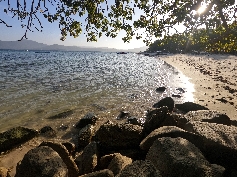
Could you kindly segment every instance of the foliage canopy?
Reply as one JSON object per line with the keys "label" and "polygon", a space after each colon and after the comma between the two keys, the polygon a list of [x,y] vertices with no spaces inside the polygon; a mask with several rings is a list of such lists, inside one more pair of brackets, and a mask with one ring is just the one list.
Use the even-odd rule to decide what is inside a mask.
{"label": "foliage canopy", "polygon": [[[186,33],[194,32],[199,26],[204,25],[211,29],[221,26],[224,30],[223,34],[228,35],[232,33],[233,29],[228,26],[235,21],[236,17],[237,8],[234,0],[156,0],[117,0],[113,1],[109,0],[31,0],[0,0],[0,2],[8,2],[8,7],[2,10],[23,22],[22,27],[26,29],[25,34],[20,39],[27,38],[27,32],[35,30],[41,31],[43,27],[40,19],[42,15],[50,22],[54,22],[59,23],[59,27],[62,35],[61,40],[65,40],[67,35],[77,37],[83,33],[87,36],[87,41],[95,41],[103,35],[114,38],[118,35],[118,32],[123,30],[127,34],[121,39],[125,42],[129,42],[134,36],[137,39],[143,39],[146,44],[150,44],[152,37],[158,38],[169,34],[171,28],[175,28],[176,24],[183,24],[186,28]],[[0,16],[0,23],[10,28],[10,22],[5,22]],[[201,13],[197,10],[202,6],[206,6],[205,10]]]}

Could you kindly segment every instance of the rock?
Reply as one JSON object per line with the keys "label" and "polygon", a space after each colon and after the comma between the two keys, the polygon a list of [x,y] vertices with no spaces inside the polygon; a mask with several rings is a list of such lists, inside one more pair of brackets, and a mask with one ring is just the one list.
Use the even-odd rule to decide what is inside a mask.
{"label": "rock", "polygon": [[136,117],[129,117],[127,120],[128,123],[131,124],[136,125],[140,125],[140,123]]}
{"label": "rock", "polygon": [[147,161],[140,160],[138,161],[134,161],[133,163],[126,166],[124,168],[116,177],[162,177],[160,173],[154,166],[151,162],[146,160]]}
{"label": "rock", "polygon": [[216,165],[214,166],[208,162],[202,154],[200,150],[188,141],[182,138],[176,138],[164,137],[162,138],[158,138],[153,144],[149,150],[147,154],[146,159],[152,162],[155,168],[159,170],[162,176],[166,176],[173,177],[180,176],[184,177],[187,176],[212,177],[223,176],[224,171],[225,169],[219,165],[219,171],[216,170]]}
{"label": "rock", "polygon": [[49,126],[44,126],[46,127],[41,128],[39,132],[40,134],[41,135],[47,137],[56,137],[56,133],[57,134],[55,130]]}
{"label": "rock", "polygon": [[95,125],[95,124],[98,119],[98,118],[94,113],[90,112],[88,113],[87,113],[84,117],[79,120],[80,121],[76,123],[75,127],[78,128],[82,128],[89,124],[94,125]]}
{"label": "rock", "polygon": [[101,157],[99,161],[99,168],[102,169],[107,169],[110,163],[115,156],[119,154],[120,153],[116,153],[107,155]]}
{"label": "rock", "polygon": [[179,104],[175,104],[175,107],[180,110],[184,112],[185,113],[189,112],[190,111],[204,110],[208,110],[209,109],[205,107],[195,103],[189,102],[184,102],[186,103]]}
{"label": "rock", "polygon": [[61,113],[48,117],[48,119],[58,119],[65,118],[73,114],[75,112],[72,110],[67,110],[69,111],[65,111]]}
{"label": "rock", "polygon": [[190,111],[184,115],[184,118],[180,120],[180,124],[186,123],[192,121],[197,121],[213,123],[228,125],[230,126],[231,125],[231,121],[229,117],[225,114],[223,114],[217,111],[207,110],[199,110],[197,111]]}
{"label": "rock", "polygon": [[166,87],[159,87],[155,90],[158,92],[164,92],[166,89]]}
{"label": "rock", "polygon": [[90,124],[87,125],[80,130],[78,136],[78,146],[80,147],[84,147],[88,145],[91,141],[93,134],[93,126]]}
{"label": "rock", "polygon": [[120,155],[122,154],[117,153],[113,159],[111,161],[108,167],[108,169],[112,171],[115,176],[120,173],[120,172],[125,166],[130,164],[132,163],[132,159],[125,156]]}
{"label": "rock", "polygon": [[0,177],[10,177],[9,170],[8,169],[4,167],[0,167]]}
{"label": "rock", "polygon": [[194,121],[195,122],[188,122],[186,126],[185,125],[186,130],[194,133],[202,137],[203,141],[203,146],[205,150],[204,152],[203,152],[205,156],[209,161],[209,162],[218,164],[223,166],[227,168],[230,168],[237,169],[236,165],[237,161],[237,127],[232,126],[228,126],[220,124],[211,123]]}
{"label": "rock", "polygon": [[59,154],[59,155],[63,161],[67,166],[68,171],[68,175],[71,177],[77,177],[79,174],[79,170],[76,164],[72,158],[69,154],[69,153],[65,146],[59,143],[47,142],[43,142],[39,145],[42,146],[46,146],[50,147]]}
{"label": "rock", "polygon": [[153,108],[158,108],[166,106],[168,107],[169,112],[172,112],[174,107],[174,101],[171,97],[167,97],[165,98],[164,98],[157,103],[153,105]]}
{"label": "rock", "polygon": [[146,134],[148,134],[154,130],[162,126],[174,126],[176,125],[176,121],[173,116],[171,116],[168,112],[168,108],[166,107],[163,107],[159,108],[155,108],[148,110],[148,111],[144,125],[143,132]]}
{"label": "rock", "polygon": [[130,112],[128,111],[121,111],[119,115],[118,114],[117,119],[124,119],[130,117]]}
{"label": "rock", "polygon": [[157,140],[158,138],[167,137],[176,138],[180,137],[187,140],[192,143],[199,148],[202,149],[203,141],[201,137],[190,132],[188,132],[182,129],[175,126],[164,126],[159,128],[152,131],[145,139],[144,138],[140,144],[140,148],[143,150],[144,150],[148,151],[156,139]]}
{"label": "rock", "polygon": [[127,124],[117,124],[110,123],[106,124],[103,124],[96,133],[95,137],[100,143],[99,145],[101,150],[117,150],[131,148],[139,148],[140,141],[142,140],[142,127],[137,125]]}
{"label": "rock", "polygon": [[67,142],[62,143],[63,147],[64,145],[68,151],[68,152],[70,156],[74,155],[75,151],[75,145],[73,143]]}
{"label": "rock", "polygon": [[5,132],[1,133],[0,134],[0,152],[3,152],[11,149],[18,145],[23,143],[37,136],[38,134],[39,133],[35,130],[22,127],[15,127],[17,128],[13,128]]}
{"label": "rock", "polygon": [[114,177],[114,175],[112,171],[108,169],[105,169],[103,170],[90,173],[89,173],[78,177]]}
{"label": "rock", "polygon": [[81,156],[82,160],[81,167],[79,169],[81,175],[84,174],[90,173],[93,172],[93,171],[97,165],[98,153],[97,147],[97,143],[96,142],[92,142],[85,147],[83,152]]}
{"label": "rock", "polygon": [[52,147],[44,146],[40,146],[27,152],[24,157],[22,161],[17,164],[15,177],[20,177],[41,176],[50,176],[67,177],[68,175],[68,170],[66,165],[61,158],[58,153],[51,148]]}

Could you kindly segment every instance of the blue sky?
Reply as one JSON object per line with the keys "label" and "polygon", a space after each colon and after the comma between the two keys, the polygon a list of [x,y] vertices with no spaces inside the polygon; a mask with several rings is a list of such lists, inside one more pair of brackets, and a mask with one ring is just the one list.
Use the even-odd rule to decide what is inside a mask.
{"label": "blue sky", "polygon": [[[35,30],[32,32],[29,31],[27,34],[27,39],[31,40],[46,44],[56,44],[68,46],[78,46],[103,47],[107,47],[121,49],[129,49],[141,47],[145,46],[145,44],[141,41],[143,40],[138,40],[134,39],[129,43],[125,43],[122,41],[122,37],[124,37],[125,33],[119,33],[119,35],[114,39],[106,37],[99,38],[97,42],[87,42],[84,34],[80,35],[78,38],[74,38],[69,36],[68,35],[66,41],[61,41],[60,38],[61,34],[57,22],[53,23],[49,23],[43,16],[39,16],[43,27],[42,32]],[[21,22],[16,18],[12,18],[12,15],[3,12],[6,7],[7,9],[7,2],[3,1],[0,1],[0,18],[13,27],[6,27],[4,24],[0,23],[0,40],[5,41],[15,41],[21,39],[25,32],[25,28],[21,28]],[[135,18],[139,17],[141,13],[136,13],[136,14]],[[50,7],[49,11],[53,11],[53,8],[49,6],[46,7]],[[10,2],[16,3],[16,0],[10,0]],[[110,1],[113,2],[115,1]]]}

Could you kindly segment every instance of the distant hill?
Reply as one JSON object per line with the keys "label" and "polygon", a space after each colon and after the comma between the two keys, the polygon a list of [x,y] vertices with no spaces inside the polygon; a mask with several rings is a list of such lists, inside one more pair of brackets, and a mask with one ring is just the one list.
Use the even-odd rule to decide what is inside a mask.
{"label": "distant hill", "polygon": [[103,47],[104,48],[90,47],[83,47],[71,46],[57,45],[59,44],[49,45],[29,40],[15,41],[1,41],[0,39],[0,49],[11,50],[42,50],[47,51],[51,50],[62,51],[92,51],[111,52],[122,52],[120,51],[129,52],[137,52],[144,51],[148,48],[146,47],[144,47],[126,50],[121,50],[113,48],[109,48]]}

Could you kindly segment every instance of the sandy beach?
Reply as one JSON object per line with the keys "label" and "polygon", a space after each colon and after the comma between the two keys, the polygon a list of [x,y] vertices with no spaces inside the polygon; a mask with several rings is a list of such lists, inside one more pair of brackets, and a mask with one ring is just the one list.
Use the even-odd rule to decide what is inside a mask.
{"label": "sandy beach", "polygon": [[189,81],[194,84],[195,91],[194,94],[195,103],[205,106],[211,110],[216,110],[226,114],[233,120],[237,120],[237,87],[236,83],[237,77],[237,56],[227,55],[191,55],[180,54],[176,55],[170,55],[159,57],[164,61],[171,65],[181,72],[190,79]]}

